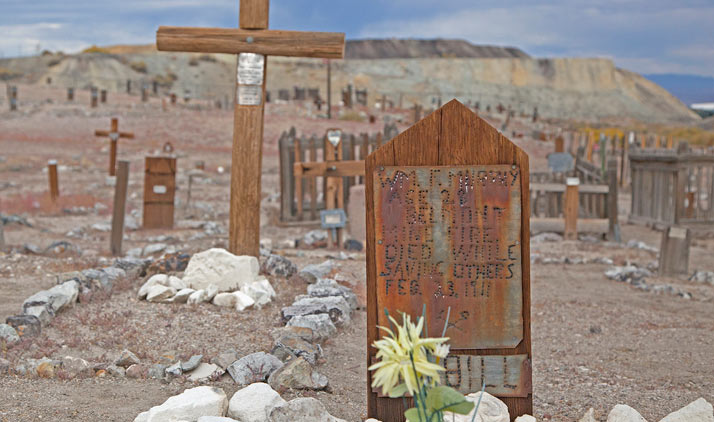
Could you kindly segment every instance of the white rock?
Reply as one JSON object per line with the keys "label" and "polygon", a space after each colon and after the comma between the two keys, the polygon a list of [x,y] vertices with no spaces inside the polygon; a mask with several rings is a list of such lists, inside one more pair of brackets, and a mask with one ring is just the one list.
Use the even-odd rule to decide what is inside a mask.
{"label": "white rock", "polygon": [[168,276],[164,274],[155,274],[146,281],[139,290],[138,295],[139,299],[145,299],[148,293],[150,288],[156,285],[168,286]]}
{"label": "white rock", "polygon": [[0,340],[4,341],[9,344],[13,344],[21,340],[16,330],[12,326],[2,323],[4,324],[0,324]]}
{"label": "white rock", "polygon": [[276,407],[270,412],[270,422],[346,422],[329,414],[322,403],[316,399],[311,397],[297,398],[282,405]]}
{"label": "white rock", "polygon": [[150,288],[146,297],[146,300],[150,302],[163,302],[167,301],[172,298],[176,294],[176,290],[170,287],[161,285],[155,285]]}
{"label": "white rock", "polygon": [[515,420],[515,422],[537,422],[535,417],[526,414],[518,417]]}
{"label": "white rock", "polygon": [[217,377],[223,374],[224,372],[221,368],[214,364],[204,363],[200,363],[197,368],[189,373],[188,380],[192,382],[200,382],[209,381],[212,377],[216,376]]}
{"label": "white rock", "polygon": [[703,398],[700,398],[683,408],[668,415],[659,422],[714,422],[714,407]]}
{"label": "white rock", "polygon": [[267,383],[254,383],[236,392],[230,400],[227,415],[242,422],[263,422],[268,421],[269,415],[275,407],[286,403],[277,392],[272,389]]}
{"label": "white rock", "polygon": [[205,290],[204,288],[205,293],[206,301],[210,301],[219,293],[219,289],[216,285],[210,284]]}
{"label": "white rock", "polygon": [[212,303],[217,306],[232,307],[236,306],[237,296],[233,293],[218,293],[213,299]]}
{"label": "white rock", "polygon": [[612,409],[607,418],[607,422],[647,422],[636,410],[629,406],[621,404],[618,404]]}
{"label": "white rock", "polygon": [[247,256],[236,256],[223,249],[213,248],[192,256],[185,271],[183,280],[187,286],[196,289],[205,289],[211,284],[216,285],[220,292],[229,292],[241,289],[246,284],[254,281],[258,275],[259,269],[259,263],[257,257]]}
{"label": "white rock", "polygon": [[[507,406],[502,401],[486,392],[467,394],[466,399],[477,404],[482,393],[483,395],[474,422],[510,422],[510,417]],[[445,412],[443,420],[452,422],[471,422],[475,408],[469,415],[460,415],[449,412]]]}
{"label": "white rock", "polygon": [[590,408],[583,416],[579,421],[580,422],[597,422],[594,415],[594,409]]}
{"label": "white rock", "polygon": [[261,307],[270,302],[275,295],[275,292],[267,279],[263,278],[262,280],[256,281],[245,285],[240,291],[253,299],[257,307]]}
{"label": "white rock", "polygon": [[27,308],[34,307],[40,305],[46,305],[51,308],[51,312],[56,313],[61,309],[76,302],[79,294],[79,283],[75,280],[70,280],[46,290],[40,291],[26,299],[23,303],[23,310]]}
{"label": "white rock", "polygon": [[202,303],[207,301],[207,296],[206,291],[201,289],[202,290],[197,290],[190,294],[187,300],[188,305],[189,304],[195,304]]}
{"label": "white rock", "polygon": [[183,420],[194,421],[203,416],[224,416],[228,405],[226,393],[221,389],[207,386],[201,386],[195,388],[187,389],[181,394],[169,398],[163,404],[154,407],[138,416],[133,422],[171,422]]}
{"label": "white rock", "polygon": [[186,288],[179,291],[178,291],[171,301],[175,303],[186,303],[189,298],[195,291],[194,289]]}
{"label": "white rock", "polygon": [[238,311],[242,311],[249,307],[253,306],[256,302],[249,296],[240,291],[237,291],[233,293],[236,297],[236,301],[235,308]]}
{"label": "white rock", "polygon": [[183,280],[173,275],[168,277],[168,286],[173,288],[178,291],[185,289],[187,287]]}

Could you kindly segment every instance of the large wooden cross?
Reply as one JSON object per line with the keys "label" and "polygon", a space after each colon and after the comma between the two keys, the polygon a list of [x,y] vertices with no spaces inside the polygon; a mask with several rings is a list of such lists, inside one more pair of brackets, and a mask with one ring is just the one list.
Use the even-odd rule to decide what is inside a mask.
{"label": "large wooden cross", "polygon": [[262,149],[265,83],[265,55],[323,58],[342,58],[344,54],[344,33],[329,33],[268,30],[269,0],[240,0],[239,29],[210,28],[160,27],[157,32],[157,48],[161,51],[172,51],[238,54],[232,159],[229,239],[229,249],[232,253],[259,256],[259,247]]}
{"label": "large wooden cross", "polygon": [[115,176],[116,172],[117,142],[121,138],[134,139],[134,134],[130,132],[119,132],[118,127],[118,118],[111,118],[111,126],[109,131],[99,130],[95,130],[95,136],[100,137],[110,137],[110,151],[108,173],[111,176]]}

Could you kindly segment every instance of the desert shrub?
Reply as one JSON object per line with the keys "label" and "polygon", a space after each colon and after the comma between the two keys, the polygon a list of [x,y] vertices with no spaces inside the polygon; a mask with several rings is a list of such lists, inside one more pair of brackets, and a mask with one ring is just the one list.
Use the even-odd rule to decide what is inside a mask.
{"label": "desert shrub", "polygon": [[201,54],[203,55],[199,56],[198,60],[206,62],[217,62],[217,60],[213,55],[209,54]]}
{"label": "desert shrub", "polygon": [[358,112],[354,111],[347,111],[340,116],[339,115],[339,120],[350,121],[362,122],[366,119]]}
{"label": "desert shrub", "polygon": [[0,80],[8,80],[21,76],[21,73],[12,70],[7,68],[1,67],[0,68]]}
{"label": "desert shrub", "polygon": [[164,87],[171,87],[174,81],[175,82],[178,78],[178,76],[174,73],[170,71],[169,71],[164,75],[157,75],[152,79],[156,82],[161,86]]}
{"label": "desert shrub", "polygon": [[191,66],[198,66],[199,64],[199,60],[196,58],[191,58],[188,63],[190,67]]}
{"label": "desert shrub", "polygon": [[145,62],[143,61],[134,61],[129,64],[130,68],[139,73],[147,73],[147,66]]}

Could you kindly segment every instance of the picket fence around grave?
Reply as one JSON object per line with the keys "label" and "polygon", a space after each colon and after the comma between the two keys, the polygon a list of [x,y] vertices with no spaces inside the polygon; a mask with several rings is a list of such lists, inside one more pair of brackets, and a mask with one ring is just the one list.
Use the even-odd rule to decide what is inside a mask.
{"label": "picket fence around grave", "polygon": [[689,225],[704,225],[714,223],[714,207],[711,200],[714,195],[714,149],[693,151],[686,143],[681,143],[676,150],[668,149],[644,149],[636,148],[632,149],[629,156],[632,177],[632,195],[630,221],[634,222],[664,226],[684,224]]}
{"label": "picket fence around grave", "polygon": [[[296,161],[306,162],[313,162],[324,161],[325,153],[325,140],[323,136],[313,135],[308,137],[303,134],[298,135],[294,127],[287,131],[282,133],[279,140],[280,179],[281,195],[281,223],[293,222],[307,220],[313,222],[319,220],[319,211],[325,209],[324,197],[326,177],[317,176],[313,177],[302,177],[303,209],[303,214],[299,216],[296,195],[296,180],[293,170]],[[383,131],[371,134],[361,134],[357,135],[343,132],[341,138],[342,160],[364,160],[367,155],[400,133],[395,124],[385,124]],[[363,184],[363,176],[343,177],[344,188],[344,204],[349,202],[349,188],[356,184]],[[300,158],[296,160],[296,143]]]}

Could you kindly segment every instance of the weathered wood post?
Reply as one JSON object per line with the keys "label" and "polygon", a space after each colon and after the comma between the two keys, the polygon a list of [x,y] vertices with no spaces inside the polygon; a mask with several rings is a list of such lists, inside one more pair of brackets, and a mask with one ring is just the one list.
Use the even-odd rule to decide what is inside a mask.
{"label": "weathered wood post", "polygon": [[618,190],[617,167],[617,163],[616,159],[609,159],[607,167],[607,180],[609,188],[608,189],[607,204],[608,226],[608,240],[618,242],[621,240],[620,229],[618,219]]}
{"label": "weathered wood post", "polygon": [[49,188],[50,198],[52,202],[55,202],[59,196],[58,174],[57,165],[57,160],[48,160],[48,170]]}
{"label": "weathered wood post", "polygon": [[73,101],[74,99],[74,88],[72,87],[68,88],[67,89],[67,100],[69,101]]}
{"label": "weathered wood post", "polygon": [[172,157],[145,157],[145,164],[144,193],[143,217],[143,225],[144,229],[164,228],[168,229],[173,228],[174,222],[174,202],[176,186],[176,158]]}
{"label": "weathered wood post", "polygon": [[18,95],[17,86],[8,86],[7,89],[7,94],[9,105],[10,112],[11,111],[16,111],[17,109],[17,101]]}
{"label": "weathered wood post", "polygon": [[567,240],[577,240],[577,223],[579,207],[579,186],[580,182],[577,177],[569,178],[566,179],[566,189],[564,197],[564,203],[563,210],[565,222],[564,229],[564,238]]}
{"label": "weathered wood post", "polygon": [[106,103],[107,101],[107,90],[103,89],[100,92],[100,102],[102,103]]}
{"label": "weathered wood post", "polygon": [[563,153],[564,151],[564,139],[562,135],[560,135],[556,137],[555,142],[555,153]]}
{"label": "weathered wood post", "polygon": [[148,100],[148,89],[146,83],[143,83],[141,89],[141,101],[143,102],[147,102]]}
{"label": "weathered wood post", "polygon": [[[326,209],[336,209],[334,208],[344,209],[344,182],[343,177],[326,177],[325,206]],[[324,152],[325,161],[340,161],[343,159],[342,136],[342,131],[339,129],[329,129],[325,137]],[[335,241],[338,248],[343,246],[343,229],[339,227],[336,231],[336,240],[330,233],[328,236],[328,247],[335,246]],[[298,182],[296,179],[296,186]]]}
{"label": "weathered wood post", "polygon": [[[532,411],[530,311],[529,172],[528,155],[458,101],[452,100],[372,153],[366,162],[367,282],[367,309],[368,364],[374,363],[376,350],[370,345],[381,336],[377,325],[388,326],[385,309],[398,318],[400,310],[417,318],[424,310],[430,337],[439,336],[446,323],[451,351],[445,362],[446,371],[442,382],[464,393],[478,392],[485,381],[487,391],[506,402],[512,418]],[[387,421],[404,421],[403,412],[412,400],[391,399],[371,388],[372,373],[368,373],[368,416]]]}
{"label": "weathered wood post", "polygon": [[90,88],[90,106],[95,109],[98,105],[98,88],[93,86],[91,87]]}
{"label": "weathered wood post", "polygon": [[129,94],[131,93],[131,80],[129,79],[127,79],[126,84],[126,93]]}
{"label": "weathered wood post", "polygon": [[118,162],[117,176],[115,188],[115,193],[113,205],[112,226],[110,245],[111,252],[113,256],[120,256],[122,252],[122,244],[124,227],[124,223],[126,207],[126,200],[128,187],[129,169],[129,162],[122,160]]}
{"label": "weathered wood post", "polygon": [[691,233],[689,229],[681,227],[670,226],[664,231],[662,235],[659,259],[659,276],[677,276],[688,275],[689,271],[689,257],[691,241]]}

